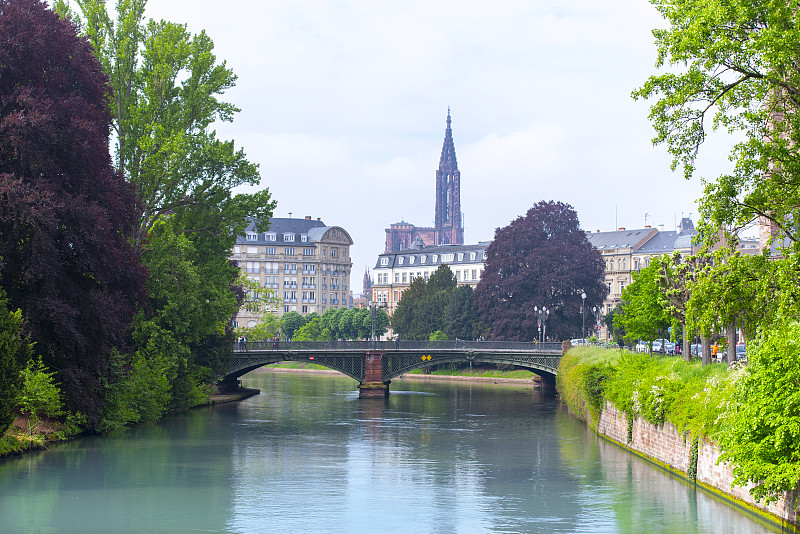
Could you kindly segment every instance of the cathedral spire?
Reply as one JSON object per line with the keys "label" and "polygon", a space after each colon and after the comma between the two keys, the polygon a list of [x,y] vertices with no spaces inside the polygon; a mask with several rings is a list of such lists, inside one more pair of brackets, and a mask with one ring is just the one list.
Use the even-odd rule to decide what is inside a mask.
{"label": "cathedral spire", "polygon": [[450,108],[448,107],[445,136],[440,159],[439,170],[449,172],[457,170],[457,163],[456,156],[452,134]]}

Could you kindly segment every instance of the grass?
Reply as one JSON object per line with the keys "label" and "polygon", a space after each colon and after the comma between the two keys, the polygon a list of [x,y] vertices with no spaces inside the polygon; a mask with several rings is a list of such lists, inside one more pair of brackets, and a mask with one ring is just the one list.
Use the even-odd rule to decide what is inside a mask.
{"label": "grass", "polygon": [[[474,366],[471,370],[469,368],[461,369],[442,368],[435,370],[427,374],[439,376],[453,376],[474,377],[497,378],[532,379],[538,375],[530,371],[522,369],[502,370],[489,366]],[[425,374],[423,369],[415,369],[408,374]]]}

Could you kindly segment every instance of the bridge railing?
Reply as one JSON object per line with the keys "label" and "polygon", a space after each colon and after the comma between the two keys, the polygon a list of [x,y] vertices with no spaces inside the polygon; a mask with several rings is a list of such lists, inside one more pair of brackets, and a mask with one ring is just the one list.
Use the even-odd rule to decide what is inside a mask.
{"label": "bridge railing", "polygon": [[294,350],[317,351],[405,351],[447,350],[494,351],[515,351],[536,352],[545,351],[550,352],[561,351],[562,346],[561,342],[545,342],[481,341],[450,340],[446,341],[348,341],[344,340],[328,341],[281,341],[277,342],[269,340],[267,341],[248,341],[243,344],[238,342],[234,346],[234,352],[279,350],[283,351]]}

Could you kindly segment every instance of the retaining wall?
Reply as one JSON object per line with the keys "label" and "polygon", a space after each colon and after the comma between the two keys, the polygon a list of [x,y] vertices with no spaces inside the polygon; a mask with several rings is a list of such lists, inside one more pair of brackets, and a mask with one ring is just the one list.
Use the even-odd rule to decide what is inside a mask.
{"label": "retaining wall", "polygon": [[[625,415],[617,411],[613,404],[607,403],[599,418],[596,431],[600,434],[682,475],[688,480],[695,482],[747,508],[768,516],[774,521],[794,529],[798,529],[798,507],[792,505],[798,494],[797,490],[788,493],[779,501],[766,505],[756,503],[749,493],[751,486],[732,486],[733,474],[729,464],[717,464],[720,452],[713,443],[702,439],[699,443],[695,466],[689,465],[692,460],[690,440],[684,440],[669,422],[659,427],[638,418],[633,421],[629,437],[629,424]],[[693,467],[696,474],[696,481],[689,474]]]}

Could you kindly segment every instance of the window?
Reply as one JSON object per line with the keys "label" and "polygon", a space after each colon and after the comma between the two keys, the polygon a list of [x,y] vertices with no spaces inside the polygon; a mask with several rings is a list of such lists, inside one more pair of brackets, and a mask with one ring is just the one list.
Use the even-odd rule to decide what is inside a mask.
{"label": "window", "polygon": [[249,273],[259,273],[260,269],[259,263],[257,262],[246,262],[246,272]]}
{"label": "window", "polygon": [[237,246],[235,246],[234,249],[234,254],[240,254],[241,250],[241,247]]}
{"label": "window", "polygon": [[276,255],[276,247],[266,247],[265,250],[265,255]]}
{"label": "window", "polygon": [[294,242],[295,240],[295,234],[293,233],[284,233],[283,236],[284,238],[284,242]]}
{"label": "window", "polygon": [[306,256],[314,256],[314,248],[303,248],[303,255]]}
{"label": "window", "polygon": [[327,247],[322,247],[322,257],[326,257],[327,253]]}
{"label": "window", "polygon": [[620,293],[622,293],[625,287],[625,283],[624,281],[620,281],[619,284],[619,289]]}
{"label": "window", "polygon": [[247,247],[247,254],[257,254],[258,252],[258,247],[249,246],[251,247]]}
{"label": "window", "polygon": [[639,268],[639,261],[640,260],[637,259],[633,260],[633,268],[634,270],[638,270]]}
{"label": "window", "polygon": [[432,257],[432,262],[435,263],[438,261],[438,256],[437,254],[433,254]]}
{"label": "window", "polygon": [[470,255],[470,261],[475,261],[476,257],[476,253],[475,252],[471,252]]}
{"label": "window", "polygon": [[277,236],[275,232],[268,232],[265,234],[265,238],[268,242],[269,241],[275,242],[277,240]]}
{"label": "window", "polygon": [[404,257],[400,256],[398,259],[398,265],[403,265],[404,263]]}
{"label": "window", "polygon": [[410,265],[414,265],[415,261],[415,257],[413,256],[412,255],[409,259],[409,263]]}
{"label": "window", "polygon": [[286,247],[284,250],[284,254],[294,256],[295,254],[295,249],[291,247]]}
{"label": "window", "polygon": [[249,232],[246,235],[246,240],[249,241],[256,241],[257,239],[257,234]]}
{"label": "window", "polygon": [[389,257],[382,257],[380,260],[380,265],[383,266],[388,266]]}
{"label": "window", "polygon": [[307,234],[301,234],[300,239],[301,242],[307,242]]}
{"label": "window", "polygon": [[464,280],[467,281],[469,280],[469,271],[465,269],[463,272]]}
{"label": "window", "polygon": [[464,257],[464,253],[458,253],[458,262],[462,262]]}
{"label": "window", "polygon": [[399,299],[399,291],[395,290],[394,293],[394,300],[396,303]]}
{"label": "window", "polygon": [[330,252],[330,257],[333,258],[337,257],[338,253],[338,249],[334,247],[331,247]]}
{"label": "window", "polygon": [[400,283],[400,275],[399,273],[395,273],[395,283]]}
{"label": "window", "polygon": [[462,271],[458,270],[454,273],[456,274],[456,279],[457,281],[461,281],[461,272]]}
{"label": "window", "polygon": [[428,258],[424,255],[423,254],[420,258],[420,263],[422,264],[426,264],[426,259]]}
{"label": "window", "polygon": [[478,270],[474,269],[472,271],[472,278],[473,280],[477,280],[476,275]]}
{"label": "window", "polygon": [[487,254],[485,250],[482,255],[482,259],[485,260],[487,259]]}
{"label": "window", "polygon": [[407,283],[407,273],[403,272],[405,273],[402,273],[402,283]]}
{"label": "window", "polygon": [[454,261],[454,254],[450,253],[448,254],[442,254],[442,262],[445,263],[450,263]]}

